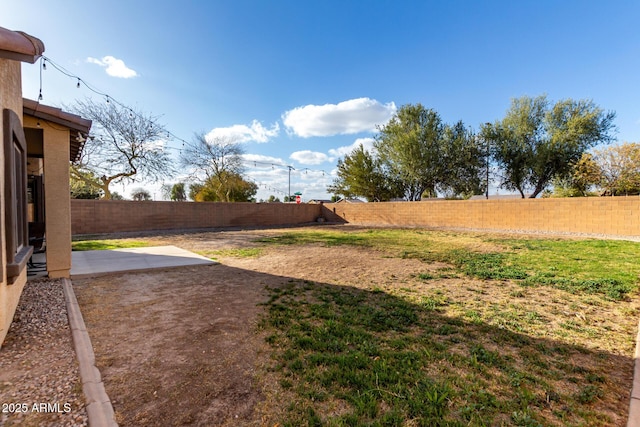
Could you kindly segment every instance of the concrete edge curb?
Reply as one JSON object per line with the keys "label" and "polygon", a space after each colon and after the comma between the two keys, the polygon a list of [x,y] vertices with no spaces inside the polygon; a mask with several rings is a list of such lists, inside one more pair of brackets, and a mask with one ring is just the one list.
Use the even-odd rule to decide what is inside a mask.
{"label": "concrete edge curb", "polygon": [[638,332],[636,338],[636,345],[634,357],[634,365],[633,382],[630,399],[629,412],[627,427],[635,427],[640,426],[640,321],[638,327]]}
{"label": "concrete edge curb", "polygon": [[63,291],[65,297],[67,312],[75,350],[79,365],[79,369],[89,422],[91,427],[117,427],[114,411],[101,379],[101,375],[95,364],[95,357],[90,339],[70,280],[64,278]]}

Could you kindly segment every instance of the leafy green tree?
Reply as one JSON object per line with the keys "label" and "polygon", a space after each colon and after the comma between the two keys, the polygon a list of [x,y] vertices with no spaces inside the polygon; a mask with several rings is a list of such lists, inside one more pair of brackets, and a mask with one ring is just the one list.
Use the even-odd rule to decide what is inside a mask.
{"label": "leafy green tree", "polygon": [[70,173],[74,179],[83,181],[102,190],[103,199],[111,199],[110,185],[122,182],[134,182],[140,179],[154,182],[173,174],[172,162],[163,147],[167,139],[167,131],[157,124],[156,117],[137,112],[112,102],[108,103],[86,100],[80,101],[68,108],[85,118],[92,120],[92,135],[86,140],[79,162],[71,166]]}
{"label": "leafy green tree", "polygon": [[177,183],[172,186],[171,185],[170,196],[170,200],[175,201],[185,201],[187,200],[187,196],[185,187],[185,183]]}
{"label": "leafy green tree", "polygon": [[431,109],[427,109],[420,104],[402,106],[388,124],[380,128],[380,133],[375,143],[381,164],[380,168],[394,184],[391,188],[401,188],[399,195],[411,200],[419,200],[423,197],[435,197],[438,191],[445,193],[449,197],[467,197],[483,192],[485,182],[482,178],[486,156],[484,151],[475,135],[460,121],[452,125],[445,124],[437,112]]}
{"label": "leafy green tree", "polygon": [[[267,203],[281,202],[279,201],[281,200],[277,197],[273,195],[270,195],[268,199],[267,198]],[[287,198],[288,200],[288,195]]]}
{"label": "leafy green tree", "polygon": [[483,127],[483,137],[491,141],[493,157],[502,172],[502,187],[511,190],[517,190],[524,199],[527,190],[532,189],[530,197],[535,199],[555,178],[562,179],[570,175],[573,167],[587,150],[601,143],[610,143],[613,139],[615,112],[605,112],[589,100],[561,100],[551,106],[545,95],[534,98],[526,96],[512,100],[512,104],[503,119]]}
{"label": "leafy green tree", "polygon": [[619,145],[611,146],[594,152],[594,160],[600,171],[601,180],[600,182],[605,194],[610,195],[633,195],[640,194],[640,143],[626,143]]}
{"label": "leafy green tree", "polygon": [[601,183],[602,179],[602,171],[596,162],[592,154],[584,152],[579,161],[574,165],[570,180],[572,189],[573,187],[580,196],[589,196],[589,190]]}
{"label": "leafy green tree", "polygon": [[131,196],[133,201],[148,201],[152,200],[152,197],[149,191],[143,188],[136,188],[132,190]]}
{"label": "leafy green tree", "polygon": [[224,202],[247,202],[251,201],[257,192],[258,188],[257,184],[246,180],[239,174],[231,172],[226,172],[216,176],[212,176],[207,179],[197,193],[193,193],[193,200],[199,202],[205,201]]}
{"label": "leafy green tree", "polygon": [[328,187],[328,191],[346,197],[364,197],[369,201],[374,202],[385,201],[397,196],[402,196],[402,189],[392,181],[383,169],[381,161],[370,153],[361,144],[343,159],[339,159],[337,165],[337,177],[332,184]]}
{"label": "leafy green tree", "polygon": [[88,172],[85,179],[77,179],[73,173],[70,177],[70,195],[72,199],[98,199],[103,195],[98,178],[90,172]]}
{"label": "leafy green tree", "polygon": [[552,180],[553,188],[552,197],[583,197],[597,195],[591,190],[599,185],[602,179],[602,174],[600,168],[590,153],[584,153],[580,159],[573,167],[572,173],[568,177],[555,178]]}
{"label": "leafy green tree", "polygon": [[380,158],[384,171],[392,181],[400,184],[402,188],[402,194],[409,200],[420,200],[423,193],[428,192],[435,195],[437,185],[441,182],[443,168],[441,150],[441,144],[445,131],[445,126],[437,112],[431,109],[427,109],[420,104],[402,106],[387,124],[379,129],[380,132],[374,144]]}
{"label": "leafy green tree", "polygon": [[455,198],[461,197],[465,199],[477,194],[481,194],[485,191],[486,180],[484,176],[486,164],[486,150],[481,146],[480,141],[471,130],[465,127],[463,122],[459,121],[452,126],[446,125],[440,146],[441,160],[443,167],[438,178],[438,189],[445,193],[448,197]]}

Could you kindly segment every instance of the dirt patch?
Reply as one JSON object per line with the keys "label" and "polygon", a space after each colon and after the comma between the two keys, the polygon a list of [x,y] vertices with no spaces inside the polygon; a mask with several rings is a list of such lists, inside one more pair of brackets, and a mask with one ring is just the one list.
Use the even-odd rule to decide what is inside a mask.
{"label": "dirt patch", "polygon": [[131,274],[74,281],[74,287],[94,345],[98,367],[101,371],[119,423],[123,425],[232,425],[241,420],[248,424],[253,418],[253,407],[260,398],[260,391],[254,382],[257,354],[263,340],[255,333],[255,322],[265,284],[277,285],[278,281],[219,265],[177,269],[151,273]]}
{"label": "dirt patch", "polygon": [[[259,257],[245,258],[221,257],[221,264],[79,280],[73,280],[74,288],[94,346],[96,359],[119,422],[123,425],[265,425],[276,413],[265,414],[259,403],[278,399],[268,395],[274,390],[260,374],[270,362],[265,342],[257,325],[262,303],[266,301],[266,287],[281,286],[294,279],[334,284],[384,288],[398,286],[427,267],[418,260],[390,258],[366,249],[343,247],[328,248],[317,245],[271,247]],[[159,244],[168,242],[189,250],[216,250],[256,246],[255,239],[279,232],[273,230],[201,233],[153,238],[153,242]]]}

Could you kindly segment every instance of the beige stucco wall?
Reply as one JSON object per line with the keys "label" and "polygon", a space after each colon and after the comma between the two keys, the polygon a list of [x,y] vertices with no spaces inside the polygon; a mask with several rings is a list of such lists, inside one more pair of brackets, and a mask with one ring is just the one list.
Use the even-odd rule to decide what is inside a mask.
{"label": "beige stucco wall", "polygon": [[69,178],[69,159],[70,155],[69,130],[63,128],[59,125],[52,125],[43,119],[38,120],[27,115],[24,119],[24,127],[36,128],[38,121],[43,131],[44,159],[44,181],[46,236],[46,249],[47,270],[50,278],[69,277],[71,265],[71,222]]}
{"label": "beige stucco wall", "polygon": [[[26,282],[26,271],[11,285],[7,285],[6,270],[5,239],[5,206],[4,185],[0,185],[0,259],[2,264],[1,269],[0,298],[0,346],[7,333],[15,312],[19,298]],[[22,118],[21,69],[21,63],[0,58],[0,114],[6,108],[13,110],[18,116]],[[4,177],[4,147],[0,151],[0,176]],[[4,124],[0,123],[0,140],[4,142]],[[0,119],[2,123],[2,114]]]}

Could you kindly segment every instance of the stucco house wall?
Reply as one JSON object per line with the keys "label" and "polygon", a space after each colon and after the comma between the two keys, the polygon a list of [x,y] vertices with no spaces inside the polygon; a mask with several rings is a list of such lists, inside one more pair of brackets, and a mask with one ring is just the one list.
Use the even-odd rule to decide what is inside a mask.
{"label": "stucco house wall", "polygon": [[[25,34],[12,31],[0,27],[0,112],[8,109],[14,112],[21,119],[23,108],[21,72],[21,62],[34,63],[44,50],[44,46],[41,41]],[[5,216],[7,205],[13,201],[6,199],[4,185],[0,185],[0,286],[0,345],[4,341],[15,312],[19,299],[27,279],[26,268],[14,279],[12,284],[8,284],[7,275],[6,235]],[[0,149],[0,176],[4,180],[5,166],[4,149]],[[3,114],[0,114],[0,140],[4,144],[5,137],[4,132]]]}
{"label": "stucco house wall", "polygon": [[[26,269],[13,284],[7,285],[6,266],[6,256],[5,251],[6,243],[5,220],[5,204],[11,202],[5,200],[4,185],[0,185],[0,257],[2,264],[2,282],[0,286],[0,343],[2,343],[7,333],[16,309],[18,302],[26,281]],[[0,111],[7,109],[22,113],[21,76],[21,62],[0,58],[0,104]],[[4,150],[0,148],[0,176],[4,178]],[[0,141],[4,141],[4,124],[0,128]]]}
{"label": "stucco house wall", "polygon": [[69,164],[70,150],[69,141],[70,129],[62,128],[58,125],[48,125],[46,121],[25,115],[23,119],[25,128],[32,128],[41,127],[43,132],[44,182],[45,191],[44,193],[46,210],[45,219],[47,252],[46,257],[48,275],[52,278],[69,277],[71,265],[71,223],[69,177]]}

